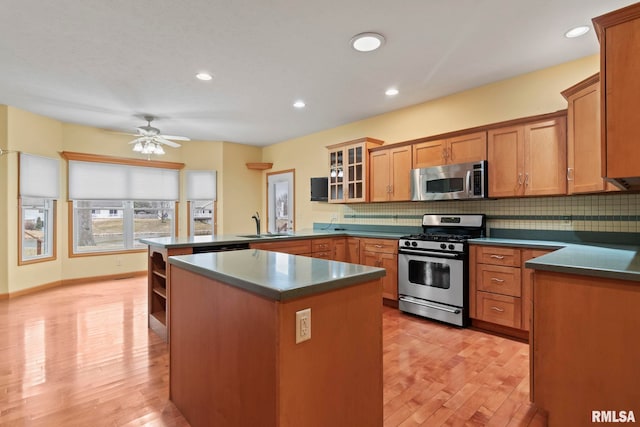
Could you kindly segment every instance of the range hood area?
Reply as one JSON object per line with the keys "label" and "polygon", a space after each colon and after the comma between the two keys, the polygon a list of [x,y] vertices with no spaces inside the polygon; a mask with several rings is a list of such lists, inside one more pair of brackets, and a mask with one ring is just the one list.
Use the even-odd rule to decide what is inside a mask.
{"label": "range hood area", "polygon": [[609,182],[618,188],[622,190],[633,191],[640,191],[640,177],[629,177],[627,178],[605,178],[606,181]]}

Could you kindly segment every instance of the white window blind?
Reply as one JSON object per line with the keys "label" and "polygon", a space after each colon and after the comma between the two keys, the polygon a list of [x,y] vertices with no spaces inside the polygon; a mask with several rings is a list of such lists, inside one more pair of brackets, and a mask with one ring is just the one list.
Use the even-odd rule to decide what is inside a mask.
{"label": "white window blind", "polygon": [[20,153],[19,162],[19,188],[20,196],[25,197],[55,199],[59,198],[59,160],[35,155]]}
{"label": "white window blind", "polygon": [[174,169],[134,166],[129,165],[69,160],[69,200],[170,200],[175,201],[179,200],[179,171]]}
{"label": "white window blind", "polygon": [[216,200],[217,195],[216,190],[216,183],[217,175],[215,170],[211,171],[205,170],[186,170],[186,196],[187,200]]}

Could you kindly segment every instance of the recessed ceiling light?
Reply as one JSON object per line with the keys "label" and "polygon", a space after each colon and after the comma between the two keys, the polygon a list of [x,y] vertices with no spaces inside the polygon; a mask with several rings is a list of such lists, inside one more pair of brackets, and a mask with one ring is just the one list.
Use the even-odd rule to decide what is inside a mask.
{"label": "recessed ceiling light", "polygon": [[565,37],[570,38],[575,38],[581,36],[585,34],[591,29],[587,26],[578,26],[569,30],[565,33]]}
{"label": "recessed ceiling light", "polygon": [[211,78],[213,78],[211,74],[205,72],[201,72],[201,73],[196,74],[196,78],[203,81],[208,81],[213,79]]}
{"label": "recessed ceiling light", "polygon": [[388,96],[394,96],[398,94],[399,93],[398,89],[394,88],[390,88],[386,90],[385,93]]}
{"label": "recessed ceiling light", "polygon": [[372,32],[366,32],[355,35],[351,40],[350,43],[353,48],[358,51],[363,52],[367,52],[372,51],[377,49],[384,43],[385,39],[381,34]]}
{"label": "recessed ceiling light", "polygon": [[300,109],[305,107],[306,105],[304,101],[300,100],[297,101],[292,105],[296,108]]}

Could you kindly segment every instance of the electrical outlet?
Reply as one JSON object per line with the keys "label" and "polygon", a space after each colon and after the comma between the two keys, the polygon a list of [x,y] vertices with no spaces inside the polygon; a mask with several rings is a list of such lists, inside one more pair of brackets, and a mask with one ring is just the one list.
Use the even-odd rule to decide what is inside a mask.
{"label": "electrical outlet", "polygon": [[121,258],[120,257],[116,257],[116,266],[120,266],[122,265],[121,260]]}
{"label": "electrical outlet", "polygon": [[311,309],[307,308],[296,312],[296,344],[311,339]]}
{"label": "electrical outlet", "polygon": [[334,214],[331,215],[331,221],[336,221],[338,219],[338,215],[334,213]]}

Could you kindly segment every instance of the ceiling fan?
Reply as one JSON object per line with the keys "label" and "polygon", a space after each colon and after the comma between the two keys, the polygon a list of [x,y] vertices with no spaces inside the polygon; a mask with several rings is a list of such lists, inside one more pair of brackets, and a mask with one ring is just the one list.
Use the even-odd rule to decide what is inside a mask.
{"label": "ceiling fan", "polygon": [[133,151],[148,155],[148,159],[151,154],[162,155],[166,153],[162,147],[163,144],[174,148],[180,147],[181,145],[171,140],[184,141],[189,141],[189,138],[181,136],[165,135],[161,134],[158,128],[151,126],[151,122],[154,120],[154,116],[146,115],[143,119],[147,121],[147,125],[138,127],[135,136],[139,136],[128,144],[134,144]]}

